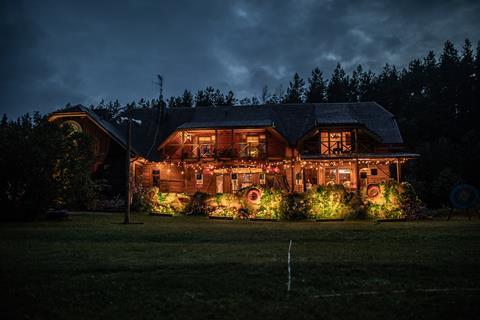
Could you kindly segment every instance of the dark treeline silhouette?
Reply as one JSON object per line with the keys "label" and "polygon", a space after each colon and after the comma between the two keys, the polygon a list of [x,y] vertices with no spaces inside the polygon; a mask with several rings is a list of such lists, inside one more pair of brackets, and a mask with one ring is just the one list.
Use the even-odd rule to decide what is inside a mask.
{"label": "dark treeline silhouette", "polygon": [[[420,159],[410,162],[405,173],[406,179],[413,183],[424,200],[432,206],[447,204],[449,192],[455,183],[462,180],[479,186],[480,176],[477,166],[480,161],[480,133],[478,128],[480,104],[480,47],[473,51],[471,43],[467,38],[459,52],[451,41],[445,42],[443,50],[438,57],[432,50],[423,58],[413,60],[405,67],[400,70],[395,66],[386,64],[378,75],[358,65],[349,76],[338,63],[328,82],[319,68],[313,70],[305,82],[296,72],[285,92],[271,93],[266,85],[262,90],[261,97],[237,99],[231,90],[226,94],[210,86],[194,95],[187,89],[180,97],[172,97],[167,100],[168,107],[203,107],[207,106],[291,103],[350,102],[375,101],[390,111],[396,116],[408,150],[422,154]],[[107,116],[113,117],[123,109],[117,102],[103,103],[93,108],[106,110]],[[147,101],[143,100],[128,105],[133,107],[146,108],[159,104],[158,100]]]}

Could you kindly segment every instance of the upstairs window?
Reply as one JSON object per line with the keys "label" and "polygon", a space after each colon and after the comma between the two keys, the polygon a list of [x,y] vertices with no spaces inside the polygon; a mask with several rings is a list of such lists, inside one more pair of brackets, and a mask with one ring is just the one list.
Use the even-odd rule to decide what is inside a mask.
{"label": "upstairs window", "polygon": [[348,154],[352,152],[352,131],[342,131],[322,131],[320,135],[321,139],[321,154],[324,155],[333,156],[337,155]]}
{"label": "upstairs window", "polygon": [[214,152],[214,148],[215,136],[199,136],[198,139],[198,143],[200,155],[200,157],[212,157]]}
{"label": "upstairs window", "polygon": [[241,157],[246,157],[257,158],[263,156],[266,152],[266,134],[261,134],[259,135],[244,135],[242,138],[243,141],[240,144],[240,153]]}

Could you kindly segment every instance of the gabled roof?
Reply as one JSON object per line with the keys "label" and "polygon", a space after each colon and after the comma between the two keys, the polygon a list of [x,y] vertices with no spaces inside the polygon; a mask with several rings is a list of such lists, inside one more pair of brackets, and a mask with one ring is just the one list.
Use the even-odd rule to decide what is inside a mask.
{"label": "gabled roof", "polygon": [[[104,119],[98,115],[92,110],[81,105],[76,105],[71,107],[61,109],[51,114],[50,117],[68,116],[77,113],[85,114],[88,117],[97,125],[103,130],[114,140],[122,146],[126,148],[127,143],[126,138],[126,130],[122,131],[120,126],[116,125],[113,120],[111,121]],[[132,151],[137,154],[140,153],[135,149],[135,143],[132,147]]]}
{"label": "gabled roof", "polygon": [[[132,114],[132,119],[139,120],[140,124],[134,121],[132,127],[132,142],[135,152],[150,160],[158,160],[157,146],[174,132],[179,129],[229,128],[238,127],[250,128],[259,127],[271,127],[278,131],[291,146],[295,146],[302,137],[314,128],[325,126],[355,126],[364,127],[377,136],[382,143],[391,144],[399,144],[404,143],[394,117],[391,113],[375,102],[362,102],[360,103],[329,103],[289,104],[246,106],[233,106],[186,108],[166,108],[163,119],[157,127],[161,115],[159,109],[133,109]],[[118,141],[125,146],[125,124],[115,120],[104,120],[93,111],[82,106],[76,106],[69,109],[58,111],[62,113],[79,111],[86,112]]]}

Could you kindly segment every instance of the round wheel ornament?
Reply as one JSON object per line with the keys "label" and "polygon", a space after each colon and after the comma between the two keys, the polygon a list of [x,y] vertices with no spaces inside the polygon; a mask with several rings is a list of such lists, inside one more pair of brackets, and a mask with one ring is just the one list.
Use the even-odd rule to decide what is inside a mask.
{"label": "round wheel ornament", "polygon": [[379,186],[375,184],[372,184],[367,187],[367,194],[368,198],[373,199],[379,196],[380,192],[380,190]]}
{"label": "round wheel ornament", "polygon": [[260,190],[256,188],[251,188],[246,194],[247,201],[253,204],[257,204],[260,202],[261,194]]}

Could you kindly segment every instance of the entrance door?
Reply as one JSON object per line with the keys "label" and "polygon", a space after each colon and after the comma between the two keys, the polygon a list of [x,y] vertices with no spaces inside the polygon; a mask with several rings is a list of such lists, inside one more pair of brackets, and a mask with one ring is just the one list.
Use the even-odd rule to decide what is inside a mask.
{"label": "entrance door", "polygon": [[223,187],[223,175],[216,175],[216,192],[218,193],[222,193],[224,192]]}
{"label": "entrance door", "polygon": [[337,169],[335,168],[326,168],[325,171],[325,185],[335,185],[337,182]]}

